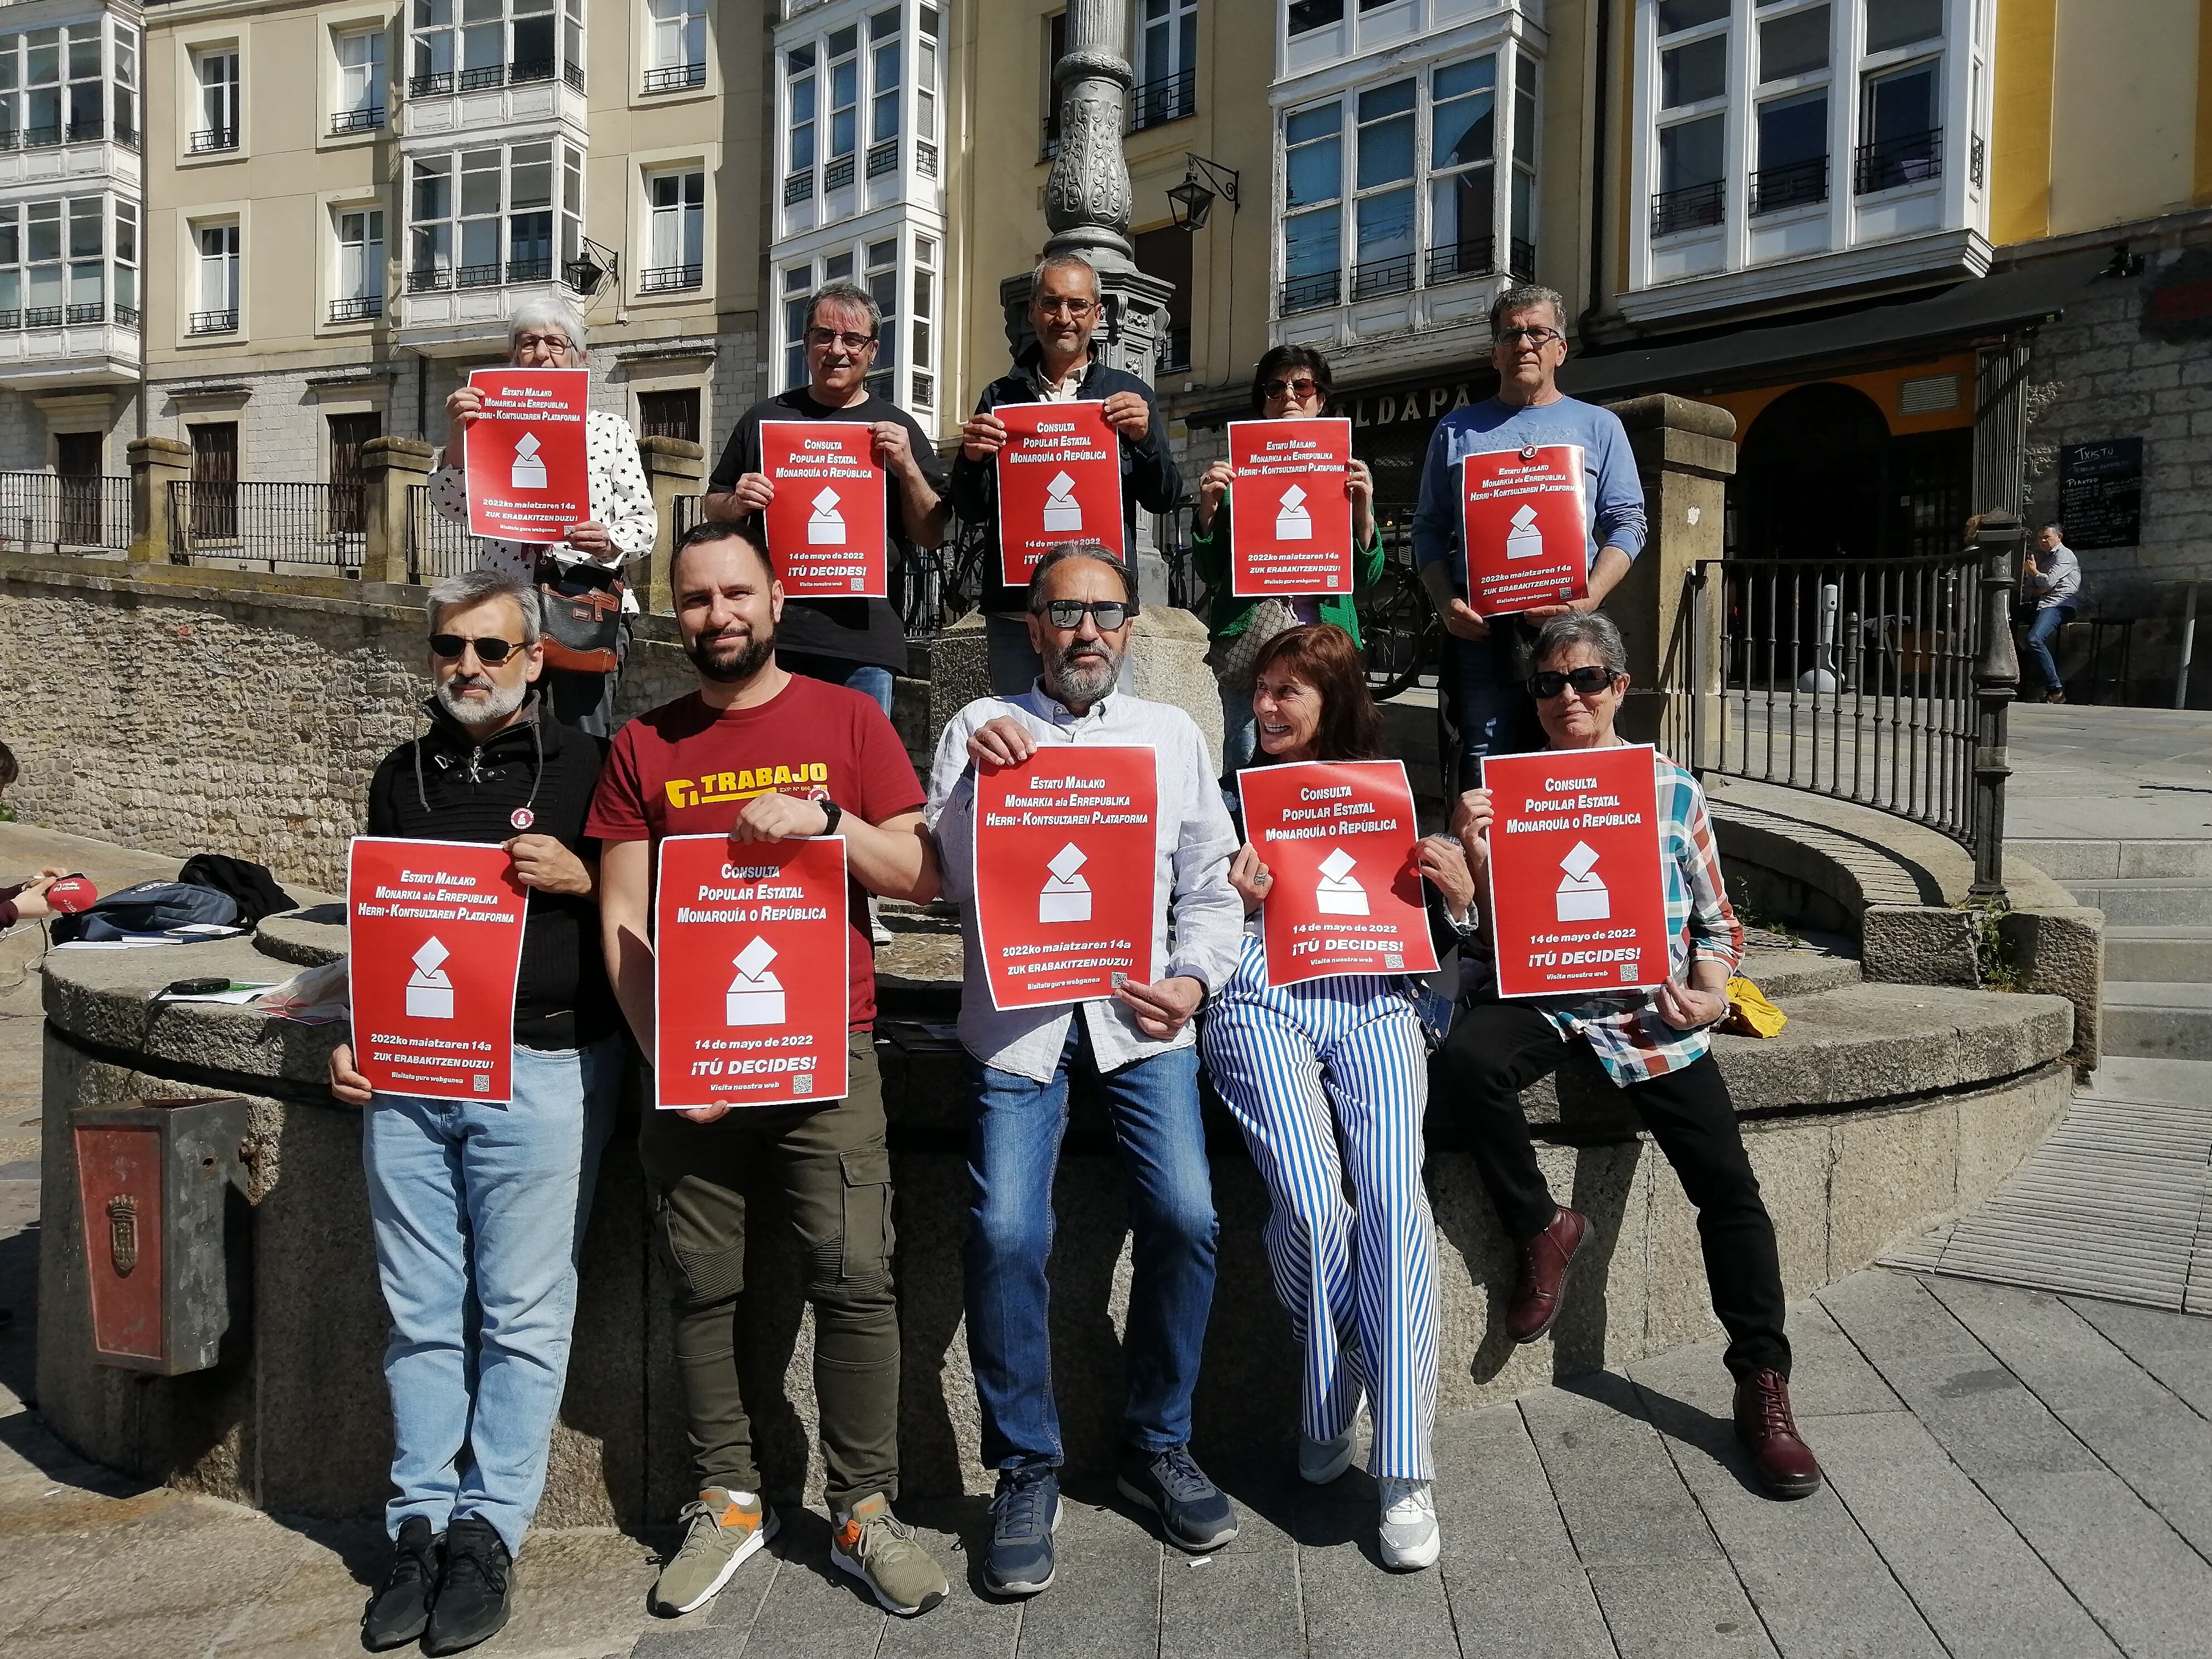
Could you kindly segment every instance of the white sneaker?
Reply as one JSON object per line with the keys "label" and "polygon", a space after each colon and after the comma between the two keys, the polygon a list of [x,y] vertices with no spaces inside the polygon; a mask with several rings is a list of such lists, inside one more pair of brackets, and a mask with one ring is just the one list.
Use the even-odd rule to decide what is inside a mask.
{"label": "white sneaker", "polygon": [[1328,1441],[1316,1441],[1300,1431],[1297,1449],[1297,1468],[1302,1480],[1316,1486],[1328,1485],[1337,1480],[1347,1471],[1353,1455],[1353,1432],[1349,1425],[1340,1436]]}
{"label": "white sneaker", "polygon": [[1381,1491],[1380,1552],[1384,1565],[1396,1571],[1415,1571],[1431,1566],[1439,1559],[1440,1538],[1431,1481],[1383,1477],[1377,1481]]}

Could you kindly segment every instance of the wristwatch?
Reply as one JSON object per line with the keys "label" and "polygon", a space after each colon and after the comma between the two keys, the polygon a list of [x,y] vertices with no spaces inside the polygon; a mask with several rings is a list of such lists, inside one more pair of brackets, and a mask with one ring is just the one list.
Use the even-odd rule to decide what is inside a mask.
{"label": "wristwatch", "polygon": [[825,818],[825,828],[821,833],[824,836],[834,836],[838,834],[842,814],[841,806],[826,797],[817,799],[816,804],[823,810]]}

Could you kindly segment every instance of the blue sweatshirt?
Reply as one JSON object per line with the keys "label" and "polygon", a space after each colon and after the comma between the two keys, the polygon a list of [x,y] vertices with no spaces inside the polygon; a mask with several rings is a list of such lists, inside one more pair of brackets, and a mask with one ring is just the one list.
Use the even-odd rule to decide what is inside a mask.
{"label": "blue sweatshirt", "polygon": [[1603,408],[1568,397],[1540,406],[1515,409],[1494,398],[1449,412],[1437,424],[1425,457],[1413,532],[1416,562],[1420,567],[1448,561],[1463,592],[1467,578],[1456,464],[1467,455],[1556,445],[1579,445],[1584,455],[1586,519],[1590,529],[1585,557],[1593,567],[1603,546],[1617,546],[1632,560],[1641,550],[1648,535],[1644,495],[1627,435],[1618,416]]}

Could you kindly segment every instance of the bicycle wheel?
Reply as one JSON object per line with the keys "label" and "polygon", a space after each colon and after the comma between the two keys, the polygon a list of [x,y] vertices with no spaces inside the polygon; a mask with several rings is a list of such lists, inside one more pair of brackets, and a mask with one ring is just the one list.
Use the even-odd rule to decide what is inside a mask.
{"label": "bicycle wheel", "polygon": [[1431,657],[1430,636],[1437,626],[1433,611],[1417,579],[1400,567],[1391,567],[1376,585],[1361,621],[1364,674],[1371,695],[1378,701],[1385,701],[1413,688]]}

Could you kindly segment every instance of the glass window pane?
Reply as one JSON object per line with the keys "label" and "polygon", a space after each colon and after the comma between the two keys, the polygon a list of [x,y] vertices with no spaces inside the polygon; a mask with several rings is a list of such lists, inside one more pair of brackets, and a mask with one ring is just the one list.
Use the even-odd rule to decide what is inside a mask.
{"label": "glass window pane", "polygon": [[1661,53],[1662,109],[1670,109],[1723,95],[1726,91],[1728,37],[1723,33]]}
{"label": "glass window pane", "polygon": [[1285,170],[1285,206],[1291,207],[1335,198],[1341,194],[1341,139],[1332,137],[1287,151]]}
{"label": "glass window pane", "polygon": [[[1431,186],[1431,244],[1440,247],[1485,242],[1492,237],[1494,169],[1483,166],[1435,180]],[[1473,270],[1463,259],[1460,274],[1473,274]]]}
{"label": "glass window pane", "polygon": [[1759,106],[1757,166],[1764,170],[1815,161],[1827,155],[1827,92],[1822,90],[1791,98],[1771,100]]}
{"label": "glass window pane", "polygon": [[1358,204],[1358,241],[1355,263],[1364,264],[1412,253],[1413,247],[1414,192],[1408,189],[1364,198]]}
{"label": "glass window pane", "polygon": [[856,52],[858,39],[857,27],[848,27],[839,30],[830,35],[827,44],[829,55],[833,58]]}
{"label": "glass window pane", "polygon": [[1285,119],[1285,144],[1296,146],[1329,134],[1339,133],[1341,129],[1341,105],[1332,103],[1319,107],[1293,113]]}
{"label": "glass window pane", "polygon": [[1935,127],[1936,64],[1930,63],[1875,81],[1871,87],[1871,108],[1867,138],[1876,143],[1901,139],[1929,131]]}
{"label": "glass window pane", "polygon": [[1514,125],[1512,148],[1516,161],[1528,167],[1534,167],[1537,133],[1536,118],[1536,68],[1533,58],[1516,53],[1514,82]]}
{"label": "glass window pane", "polygon": [[1486,56],[1437,69],[1432,75],[1432,98],[1437,102],[1494,88],[1496,67],[1495,57]]}
{"label": "glass window pane", "polygon": [[1358,119],[1363,123],[1382,119],[1389,116],[1411,112],[1414,106],[1416,94],[1415,82],[1407,79],[1363,92],[1359,94]]}
{"label": "glass window pane", "polygon": [[1344,11],[1344,0],[1291,0],[1286,9],[1286,25],[1288,36],[1294,39],[1304,33],[1341,21]]}
{"label": "glass window pane", "polygon": [[1407,114],[1370,125],[1363,125],[1359,130],[1358,173],[1358,186],[1361,189],[1412,178],[1413,173],[1415,134],[1413,116]]}
{"label": "glass window pane", "polygon": [[1865,0],[1866,38],[1864,50],[1870,53],[1906,46],[1919,41],[1938,38],[1942,34],[1942,0]]}
{"label": "glass window pane", "polygon": [[1663,36],[1709,23],[1728,15],[1733,0],[1661,0],[1658,10],[1658,31]]}
{"label": "glass window pane", "polygon": [[1760,26],[1759,39],[1759,78],[1764,82],[1820,70],[1827,66],[1830,31],[1829,6],[1825,5],[1769,21]]}
{"label": "glass window pane", "polygon": [[1340,209],[1334,206],[1286,218],[1284,222],[1285,277],[1291,280],[1337,271],[1340,264]]}
{"label": "glass window pane", "polygon": [[1660,190],[1662,193],[1717,181],[1723,178],[1723,143],[1725,117],[1717,114],[1660,130]]}

